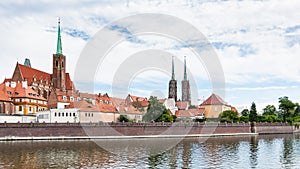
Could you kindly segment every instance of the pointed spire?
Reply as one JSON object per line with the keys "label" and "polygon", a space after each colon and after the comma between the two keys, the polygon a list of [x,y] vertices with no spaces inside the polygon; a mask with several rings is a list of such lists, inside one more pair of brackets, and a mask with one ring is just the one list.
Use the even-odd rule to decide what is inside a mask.
{"label": "pointed spire", "polygon": [[184,56],[184,80],[187,80],[187,76],[186,67],[186,56]]}
{"label": "pointed spire", "polygon": [[172,56],[172,79],[170,80],[175,80],[174,66],[174,56]]}
{"label": "pointed spire", "polygon": [[61,41],[60,28],[60,18],[58,18],[58,35],[57,44],[57,48],[56,53],[57,55],[62,54],[62,45]]}

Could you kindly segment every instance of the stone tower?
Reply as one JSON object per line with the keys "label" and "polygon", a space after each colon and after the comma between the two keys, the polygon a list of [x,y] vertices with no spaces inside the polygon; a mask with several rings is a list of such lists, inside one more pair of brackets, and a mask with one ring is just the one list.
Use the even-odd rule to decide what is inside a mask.
{"label": "stone tower", "polygon": [[57,47],[56,54],[53,54],[53,71],[52,78],[53,88],[60,89],[61,91],[65,91],[66,89],[66,58],[62,53],[62,47],[60,31],[60,19],[58,22],[58,32]]}
{"label": "stone tower", "polygon": [[186,64],[186,56],[184,56],[184,79],[182,81],[182,101],[186,101],[190,103],[188,104],[191,104],[191,98],[190,87],[189,80],[187,80]]}
{"label": "stone tower", "polygon": [[177,81],[175,80],[174,65],[174,56],[172,56],[172,76],[170,81],[169,82],[169,97],[167,98],[174,98],[175,102],[177,101]]}

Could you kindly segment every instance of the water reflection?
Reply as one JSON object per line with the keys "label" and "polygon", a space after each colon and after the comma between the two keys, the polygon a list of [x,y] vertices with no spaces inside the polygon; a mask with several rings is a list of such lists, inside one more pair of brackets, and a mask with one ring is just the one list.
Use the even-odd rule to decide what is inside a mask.
{"label": "water reflection", "polygon": [[252,136],[250,140],[250,152],[249,150],[250,154],[250,164],[251,168],[255,168],[257,165],[257,159],[258,147],[258,143],[257,138],[256,136]]}
{"label": "water reflection", "polygon": [[[180,142],[166,151],[161,151],[153,150],[153,143],[157,144],[157,149],[164,148],[169,143],[175,141],[171,139],[157,139],[149,140],[145,139],[127,140],[101,140],[101,144],[111,145],[114,151],[110,152],[100,147],[94,141],[38,141],[16,142],[0,142],[0,168],[101,168],[297,168],[300,164],[300,135],[266,135],[264,136],[226,137],[221,137],[209,138],[205,143],[196,138],[185,139]],[[146,145],[151,143],[151,146]]]}

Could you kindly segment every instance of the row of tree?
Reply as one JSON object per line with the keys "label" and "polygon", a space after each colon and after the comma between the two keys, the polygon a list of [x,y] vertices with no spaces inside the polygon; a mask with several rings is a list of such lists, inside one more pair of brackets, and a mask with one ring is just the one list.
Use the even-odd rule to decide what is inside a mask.
{"label": "row of tree", "polygon": [[264,109],[263,107],[263,111],[262,115],[258,115],[256,108],[256,104],[253,102],[250,109],[251,110],[245,109],[241,112],[241,116],[239,118],[238,112],[230,111],[232,110],[222,112],[220,116],[221,122],[287,122],[291,123],[296,122],[300,122],[300,106],[298,103],[294,103],[286,96],[279,98],[279,104],[278,111],[274,105],[267,105]]}

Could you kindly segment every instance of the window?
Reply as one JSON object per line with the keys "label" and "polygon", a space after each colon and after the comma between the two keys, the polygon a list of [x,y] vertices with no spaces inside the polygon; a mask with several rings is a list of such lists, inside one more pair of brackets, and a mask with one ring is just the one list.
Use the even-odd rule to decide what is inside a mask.
{"label": "window", "polygon": [[74,118],[75,117],[75,113],[73,113]]}
{"label": "window", "polygon": [[29,111],[32,111],[31,107],[29,107]]}
{"label": "window", "polygon": [[56,60],[56,67],[58,67],[58,60]]}
{"label": "window", "polygon": [[93,118],[93,113],[91,115]]}
{"label": "window", "polygon": [[73,101],[75,99],[72,97],[70,97],[70,101]]}
{"label": "window", "polygon": [[64,117],[64,113],[62,113],[62,117]]}
{"label": "window", "polygon": [[55,118],[57,115],[56,111],[54,114]]}
{"label": "window", "polygon": [[85,117],[87,117],[87,113],[85,113]]}
{"label": "window", "polygon": [[102,100],[99,100],[99,103],[102,104]]}
{"label": "window", "polygon": [[214,106],[214,111],[218,111],[218,106]]}
{"label": "window", "polygon": [[69,113],[70,118],[71,117],[71,113]]}
{"label": "window", "polygon": [[68,117],[68,113],[66,113],[66,117]]}
{"label": "window", "polygon": [[63,68],[64,67],[64,63],[63,60],[61,64],[63,65],[61,67]]}
{"label": "window", "polygon": [[59,118],[61,114],[59,112],[58,114]]}
{"label": "window", "polygon": [[65,96],[63,96],[63,100],[67,100],[67,97]]}
{"label": "window", "polygon": [[22,111],[22,106],[19,106],[19,111]]}

